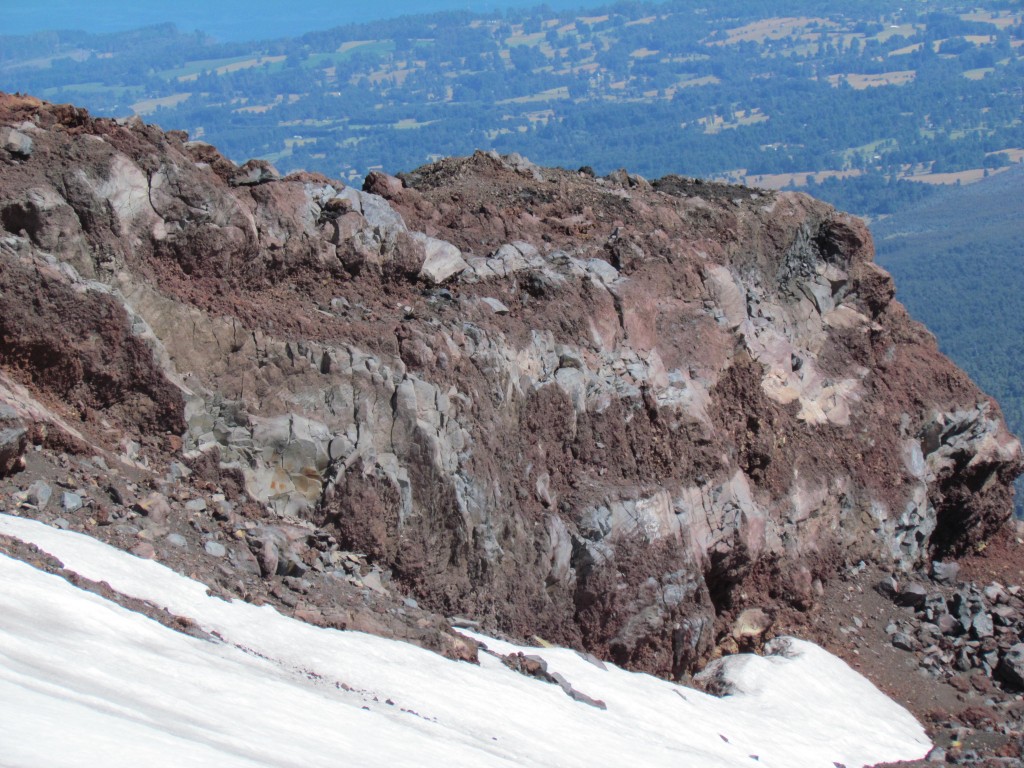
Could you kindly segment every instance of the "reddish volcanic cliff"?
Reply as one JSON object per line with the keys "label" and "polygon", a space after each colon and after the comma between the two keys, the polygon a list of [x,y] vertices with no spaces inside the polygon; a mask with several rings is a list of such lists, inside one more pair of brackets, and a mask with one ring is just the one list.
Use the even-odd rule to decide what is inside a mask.
{"label": "reddish volcanic cliff", "polygon": [[[839,567],[862,560],[907,570],[935,556],[960,554],[1006,522],[1021,459],[996,405],[937,350],[933,337],[894,301],[892,281],[872,260],[871,238],[863,223],[804,195],[755,191],[670,177],[651,183],[623,172],[600,178],[493,155],[444,160],[399,178],[373,173],[361,191],[316,175],[279,176],[263,162],[237,167],[207,145],[141,123],[93,119],[81,110],[10,96],[0,98],[0,436],[0,469],[57,478],[83,505],[64,505],[62,521],[173,563],[217,562],[224,592],[284,604],[307,620],[401,636],[453,653],[470,653],[445,633],[443,616],[463,615],[492,630],[582,647],[637,669],[678,677],[708,658],[733,618],[748,607],[809,609]],[[26,498],[26,508],[52,517],[61,502]]]}

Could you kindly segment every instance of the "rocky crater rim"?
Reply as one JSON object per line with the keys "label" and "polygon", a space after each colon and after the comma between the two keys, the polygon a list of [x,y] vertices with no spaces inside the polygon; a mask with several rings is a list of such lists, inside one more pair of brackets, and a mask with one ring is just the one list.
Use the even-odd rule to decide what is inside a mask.
{"label": "rocky crater rim", "polygon": [[[973,549],[1007,521],[1022,454],[995,404],[938,351],[933,337],[896,303],[891,278],[873,262],[872,237],[862,222],[801,194],[765,192],[671,177],[651,182],[623,171],[601,178],[489,153],[445,159],[399,177],[373,172],[360,190],[311,173],[282,177],[263,160],[236,166],[211,147],[140,122],[96,119],[73,107],[2,95],[0,132],[0,472],[17,472],[30,445],[102,454],[112,463],[162,479],[171,461],[238,488],[268,524],[324,530],[430,611],[471,616],[488,629],[570,645],[637,669],[677,678],[691,672],[719,648],[744,610],[779,606],[808,611],[839,568],[863,559],[901,570]],[[262,560],[261,577],[282,576]]]}

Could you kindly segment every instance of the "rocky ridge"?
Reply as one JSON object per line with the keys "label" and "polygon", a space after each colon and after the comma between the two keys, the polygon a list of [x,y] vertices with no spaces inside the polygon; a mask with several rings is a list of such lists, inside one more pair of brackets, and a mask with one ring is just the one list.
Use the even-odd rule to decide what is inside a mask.
{"label": "rocky ridge", "polygon": [[937,351],[933,338],[894,301],[891,278],[872,262],[871,236],[861,222],[807,197],[667,178],[652,183],[621,171],[603,179],[491,154],[444,160],[400,178],[372,173],[361,191],[310,173],[281,177],[262,161],[237,167],[209,146],[140,122],[94,119],[81,110],[7,95],[0,98],[0,456],[9,510],[89,532],[184,569],[209,569],[226,594],[273,602],[309,621],[402,637],[465,659],[475,651],[446,630],[458,615],[492,632],[571,645],[633,668],[679,678],[746,641],[732,630],[745,611],[810,611],[842,568],[863,560],[900,572],[969,551],[1005,524],[1022,458],[995,405]]}

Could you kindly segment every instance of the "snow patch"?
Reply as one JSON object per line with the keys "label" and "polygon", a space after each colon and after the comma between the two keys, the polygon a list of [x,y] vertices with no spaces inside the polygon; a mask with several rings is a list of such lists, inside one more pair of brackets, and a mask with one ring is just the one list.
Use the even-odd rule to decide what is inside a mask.
{"label": "snow patch", "polygon": [[0,514],[0,532],[39,546],[81,575],[190,618],[222,640],[216,643],[186,636],[16,560],[0,557],[0,753],[9,766],[311,766],[356,761],[363,766],[595,766],[630,765],[704,768],[854,766],[922,757],[931,745],[915,719],[841,661],[808,642],[788,640],[785,655],[730,657],[725,674],[737,693],[721,699],[659,679],[592,662],[569,649],[525,647],[473,634],[493,652],[539,655],[577,690],[608,705],[604,711],[571,699],[559,687],[512,672],[496,656],[482,652],[480,666],[451,661],[405,643],[310,626],[263,607],[209,597],[204,585],[87,537]]}

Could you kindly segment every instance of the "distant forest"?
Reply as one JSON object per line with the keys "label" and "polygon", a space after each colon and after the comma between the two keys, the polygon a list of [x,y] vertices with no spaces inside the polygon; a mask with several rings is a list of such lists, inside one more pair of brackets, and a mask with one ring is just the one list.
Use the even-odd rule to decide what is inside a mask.
{"label": "distant forest", "polygon": [[[1012,430],[1024,436],[1024,380],[1021,363],[1024,357],[1024,166],[990,178],[978,184],[945,191],[873,227],[878,261],[894,274],[898,299],[937,336],[941,349],[965,369],[986,392],[997,399]],[[1018,514],[1024,513],[1024,482],[1018,482]]]}
{"label": "distant forest", "polygon": [[543,6],[486,13],[448,12],[331,28],[291,38],[227,43],[165,25],[112,34],[53,32],[0,37],[0,88],[86,105],[98,114],[136,115],[215,144],[238,162],[258,155],[286,171],[303,168],[358,182],[373,167],[403,172],[441,155],[470,153],[478,148],[521,153],[542,164],[572,167],[588,165],[603,173],[622,167],[650,178],[673,173],[776,187],[814,185],[812,192],[854,212],[874,216],[895,212],[930,194],[920,181],[970,180],[1021,160],[1024,143],[1024,13],[1019,0],[910,3],[877,0],[671,1],[656,3],[628,2],[573,12]]}

